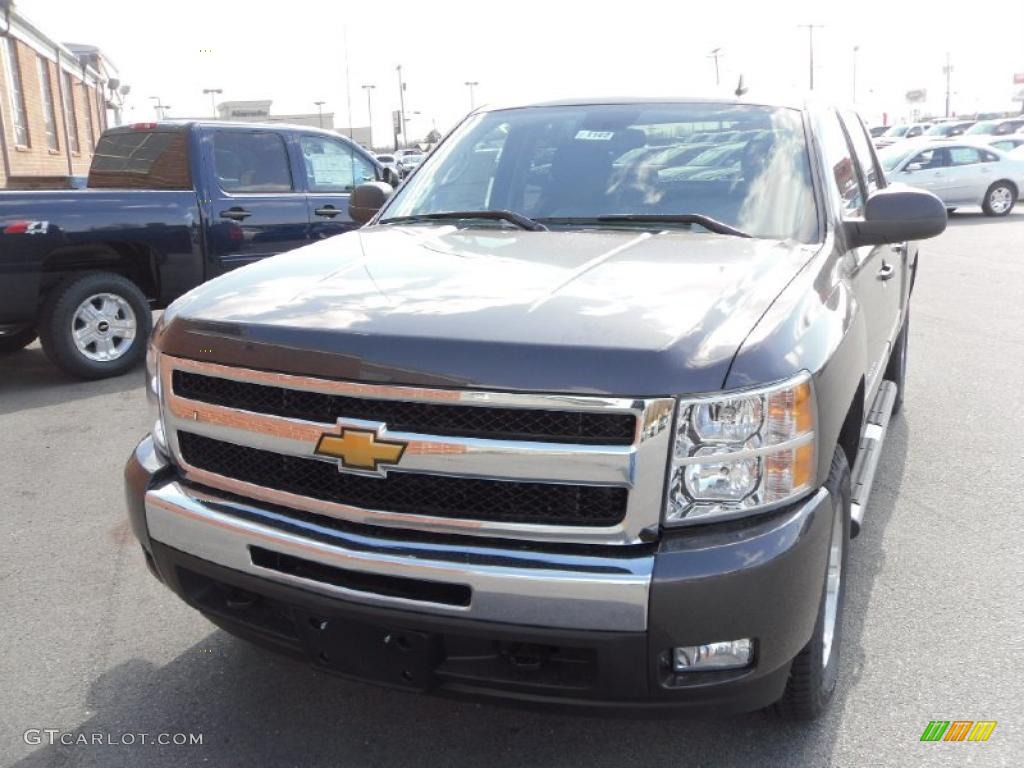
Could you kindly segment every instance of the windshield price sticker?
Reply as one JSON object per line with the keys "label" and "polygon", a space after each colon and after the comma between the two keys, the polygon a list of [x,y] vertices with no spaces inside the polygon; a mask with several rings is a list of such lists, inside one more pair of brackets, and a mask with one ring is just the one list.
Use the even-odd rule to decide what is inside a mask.
{"label": "windshield price sticker", "polygon": [[576,133],[575,138],[577,140],[594,141],[610,141],[614,136],[614,132],[608,131],[601,131],[581,130]]}

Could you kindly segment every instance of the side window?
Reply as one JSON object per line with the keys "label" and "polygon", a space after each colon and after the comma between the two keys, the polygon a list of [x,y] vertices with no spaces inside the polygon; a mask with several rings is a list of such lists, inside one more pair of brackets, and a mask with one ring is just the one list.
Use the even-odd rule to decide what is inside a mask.
{"label": "side window", "polygon": [[929,149],[921,152],[914,156],[906,166],[904,170],[911,171],[927,170],[944,167],[948,164],[947,151],[940,149]]}
{"label": "side window", "polygon": [[971,147],[953,147],[949,149],[952,166],[959,166],[977,164],[981,162],[981,153],[978,149]]}
{"label": "side window", "polygon": [[831,169],[831,177],[842,204],[843,216],[856,217],[863,215],[863,200],[855,166],[849,146],[841,126],[836,112],[828,110],[822,118],[821,129],[822,150],[826,161],[827,168]]}
{"label": "side window", "polygon": [[[1013,140],[1005,140],[993,142],[990,144],[995,148],[1005,151],[1011,151],[1015,146]],[[991,153],[983,152],[983,162],[990,162],[999,159]]]}
{"label": "side window", "polygon": [[847,111],[842,114],[844,124],[848,133],[866,185],[868,195],[874,193],[879,187],[885,185],[879,183],[879,177],[871,146],[859,117],[853,112]]}
{"label": "side window", "polygon": [[214,167],[221,189],[230,193],[276,193],[292,191],[293,187],[285,142],[278,134],[272,132],[218,131],[214,134]]}
{"label": "side window", "polygon": [[309,190],[315,192],[350,192],[360,183],[376,180],[376,169],[371,163],[342,142],[316,136],[302,136],[300,141],[306,172]]}

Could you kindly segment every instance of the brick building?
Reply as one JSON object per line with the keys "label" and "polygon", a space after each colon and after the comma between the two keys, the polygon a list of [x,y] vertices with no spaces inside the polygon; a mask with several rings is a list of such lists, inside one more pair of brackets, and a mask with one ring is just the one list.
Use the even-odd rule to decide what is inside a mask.
{"label": "brick building", "polygon": [[0,187],[67,186],[69,177],[87,175],[96,141],[107,125],[108,87],[118,82],[111,76],[113,69],[97,49],[87,46],[69,46],[51,40],[4,1],[0,0]]}

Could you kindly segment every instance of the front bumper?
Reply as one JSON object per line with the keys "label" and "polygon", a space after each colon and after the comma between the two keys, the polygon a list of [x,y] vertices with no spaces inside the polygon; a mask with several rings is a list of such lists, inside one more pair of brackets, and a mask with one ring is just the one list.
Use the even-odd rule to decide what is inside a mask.
{"label": "front bumper", "polygon": [[[340,674],[408,689],[516,700],[593,706],[690,707],[706,712],[753,710],[781,697],[792,660],[810,638],[821,598],[831,520],[831,500],[826,490],[766,518],[665,534],[659,544],[640,547],[533,547],[324,523],[313,516],[302,517],[184,484],[147,439],[138,445],[126,468],[127,499],[132,525],[154,573],[181,597],[225,629]],[[669,648],[748,637],[755,640],[755,662],[744,670],[674,675],[668,667]]]}

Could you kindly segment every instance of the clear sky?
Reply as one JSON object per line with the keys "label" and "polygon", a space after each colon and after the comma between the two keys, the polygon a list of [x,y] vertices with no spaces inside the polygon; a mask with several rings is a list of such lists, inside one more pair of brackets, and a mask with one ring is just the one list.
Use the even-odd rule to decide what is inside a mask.
{"label": "clear sky", "polygon": [[347,125],[345,38],[347,33],[353,124],[367,122],[366,84],[372,82],[375,144],[386,144],[390,136],[390,112],[398,106],[397,64],[404,68],[410,136],[420,137],[434,125],[443,133],[469,109],[468,80],[478,81],[477,104],[594,95],[706,95],[715,91],[714,65],[707,53],[721,46],[721,85],[733,87],[741,72],[753,96],[791,89],[806,90],[808,83],[808,32],[797,24],[823,24],[815,33],[815,91],[848,101],[854,96],[853,61],[857,60],[856,102],[871,123],[887,111],[890,122],[907,115],[906,90],[927,88],[926,110],[940,115],[944,108],[944,64],[947,51],[953,59],[953,111],[1020,109],[1011,99],[1013,72],[1024,72],[1024,2],[1016,0],[976,11],[967,3],[859,2],[771,2],[740,0],[695,4],[683,2],[574,2],[519,0],[512,2],[425,0],[363,3],[298,0],[284,2],[193,0],[153,3],[142,0],[18,0],[18,9],[58,40],[99,45],[116,64],[132,88],[126,120],[153,120],[152,94],[171,105],[171,116],[209,115],[212,110],[202,88],[223,88],[223,100],[272,98],[274,113],[316,112],[313,101],[325,100],[339,127]]}

